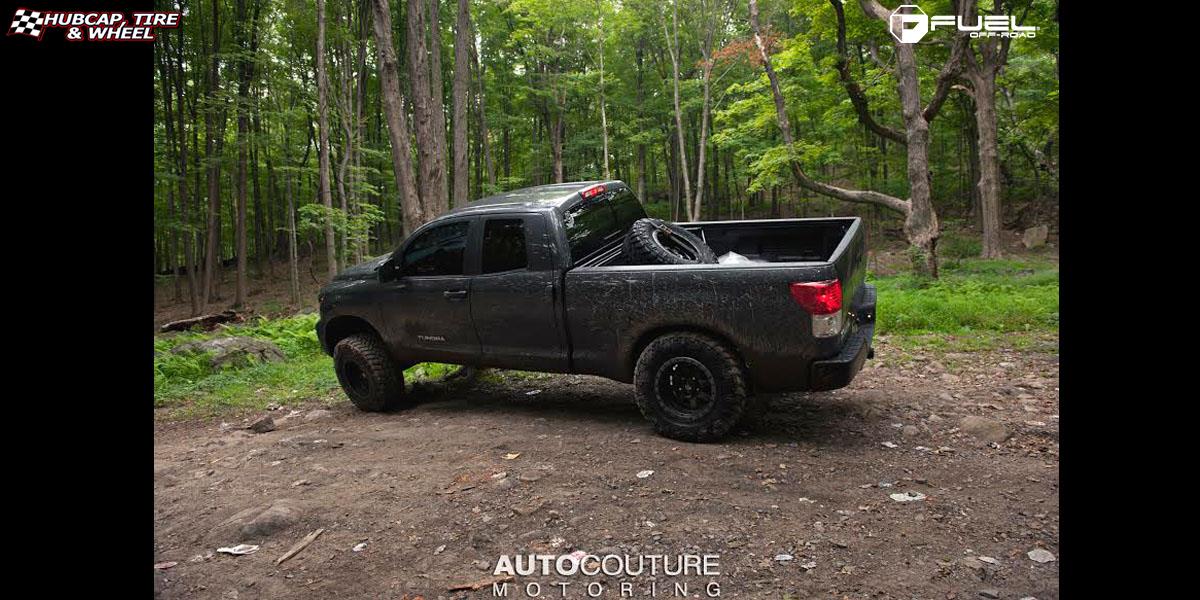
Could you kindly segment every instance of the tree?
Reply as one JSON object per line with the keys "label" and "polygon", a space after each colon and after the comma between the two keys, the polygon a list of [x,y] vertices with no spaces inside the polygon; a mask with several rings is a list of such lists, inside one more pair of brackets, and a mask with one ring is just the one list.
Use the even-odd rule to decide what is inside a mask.
{"label": "tree", "polygon": [[411,157],[411,150],[404,98],[400,89],[398,62],[392,38],[392,22],[387,0],[371,0],[376,50],[379,66],[380,92],[388,129],[393,171],[400,197],[404,231],[411,232],[427,219],[415,186]]}
{"label": "tree", "polygon": [[[982,228],[981,257],[998,259],[1001,255],[1001,237],[1000,160],[997,128],[996,79],[999,71],[1006,64],[1012,37],[987,37],[977,41],[978,56],[973,48],[965,52],[965,67],[961,75],[969,87],[963,89],[973,100],[978,140],[977,149],[980,169],[978,183]],[[981,19],[976,0],[961,0],[960,10],[964,23],[978,23]],[[1014,3],[994,0],[994,12],[1007,14],[1015,8]],[[959,32],[958,36],[966,45],[971,42],[966,33]],[[1025,11],[1030,10],[1027,3]]]}
{"label": "tree", "polygon": [[459,206],[469,201],[469,175],[467,138],[468,134],[467,111],[470,73],[469,60],[469,49],[474,43],[469,36],[470,29],[469,0],[458,0],[458,7],[454,50],[455,60],[453,85],[453,172],[454,176],[453,193],[453,205]]}
{"label": "tree", "polygon": [[[908,200],[879,192],[855,190],[818,182],[807,175],[795,153],[795,142],[777,75],[774,70],[759,22],[757,0],[749,0],[750,20],[756,46],[769,79],[775,103],[778,124],[790,157],[789,163],[795,178],[800,185],[812,191],[844,201],[877,205],[905,215],[904,232],[909,242],[919,255],[916,263],[929,275],[937,277],[936,241],[939,234],[938,220],[932,204],[928,162],[929,126],[921,106],[914,50],[911,44],[895,44],[897,87],[901,102],[905,129],[909,186]],[[890,12],[874,0],[860,0],[860,6],[868,15],[894,26],[889,20]]]}
{"label": "tree", "polygon": [[336,245],[333,223],[333,211],[330,178],[330,166],[328,82],[328,75],[326,65],[326,33],[325,0],[317,0],[317,25],[318,29],[316,51],[316,77],[318,81],[318,123],[319,197],[325,208],[325,243],[328,274],[331,280],[338,273]]}

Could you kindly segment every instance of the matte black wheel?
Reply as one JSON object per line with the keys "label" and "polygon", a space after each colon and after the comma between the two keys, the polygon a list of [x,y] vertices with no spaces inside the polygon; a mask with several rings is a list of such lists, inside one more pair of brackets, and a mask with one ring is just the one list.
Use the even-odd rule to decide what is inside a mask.
{"label": "matte black wheel", "polygon": [[336,375],[343,390],[359,410],[374,412],[398,409],[405,403],[403,375],[377,336],[366,334],[358,334],[346,338],[338,342],[334,350],[334,362]]}
{"label": "matte black wheel", "polygon": [[674,333],[665,335],[651,342],[642,352],[635,367],[634,379],[637,403],[644,417],[652,423],[656,432],[666,437],[693,442],[715,441],[727,434],[740,420],[745,407],[747,394],[744,374],[739,360],[726,346],[711,337],[692,333]]}
{"label": "matte black wheel", "polygon": [[713,264],[717,262],[715,255],[705,242],[692,233],[677,225],[657,219],[646,218],[635,221],[626,236],[623,249],[626,260],[629,264]]}

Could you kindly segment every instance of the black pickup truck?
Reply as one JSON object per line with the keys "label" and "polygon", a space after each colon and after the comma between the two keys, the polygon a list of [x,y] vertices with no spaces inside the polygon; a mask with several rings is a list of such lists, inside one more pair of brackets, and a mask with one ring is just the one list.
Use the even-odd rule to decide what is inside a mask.
{"label": "black pickup truck", "polygon": [[325,351],[333,356],[338,379],[350,399],[363,410],[388,410],[405,404],[402,369],[422,361],[550,372],[592,374],[634,384],[637,404],[659,434],[688,441],[713,441],[728,432],[741,417],[747,396],[751,393],[834,389],[847,385],[871,355],[876,298],[874,287],[865,283],[866,255],[862,222],[857,218],[784,219],[681,223],[680,227],[704,240],[717,256],[735,251],[742,259],[738,264],[628,264],[622,241],[633,223],[646,216],[635,194],[621,181],[555,184],[522,189],[468,203],[423,225],[390,254],[347,269],[321,290],[318,335]]}

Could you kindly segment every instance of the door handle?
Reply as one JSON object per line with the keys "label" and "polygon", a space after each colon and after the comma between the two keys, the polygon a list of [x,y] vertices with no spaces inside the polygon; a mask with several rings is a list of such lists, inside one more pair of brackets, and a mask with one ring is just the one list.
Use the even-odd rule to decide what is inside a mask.
{"label": "door handle", "polygon": [[462,299],[467,297],[468,293],[466,290],[457,290],[455,291],[444,291],[443,294],[444,298],[451,299]]}

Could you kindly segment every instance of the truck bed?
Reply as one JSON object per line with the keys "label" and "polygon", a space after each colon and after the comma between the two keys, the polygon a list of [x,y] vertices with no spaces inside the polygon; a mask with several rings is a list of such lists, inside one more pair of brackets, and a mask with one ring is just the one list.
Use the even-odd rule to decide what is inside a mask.
{"label": "truck bed", "polygon": [[[868,299],[865,277],[865,248],[861,218],[759,220],[679,223],[705,240],[718,256],[733,251],[754,261],[734,264],[656,265],[623,265],[619,241],[608,244],[582,264],[566,272],[564,304],[571,338],[571,370],[631,382],[633,363],[612,357],[636,356],[639,346],[666,330],[693,328],[717,333],[736,348],[749,368],[756,388],[765,391],[811,389],[810,364],[836,356],[862,324],[853,315]],[[811,335],[811,317],[796,304],[789,292],[790,283],[840,279],[848,325],[841,336],[817,339]]]}
{"label": "truck bed", "polygon": [[[759,263],[823,262],[831,259],[855,222],[856,218],[818,218],[820,219],[750,220],[681,223],[677,224],[703,238],[718,257],[730,252],[734,252]],[[609,244],[579,267],[624,266],[621,250],[621,239]]]}

